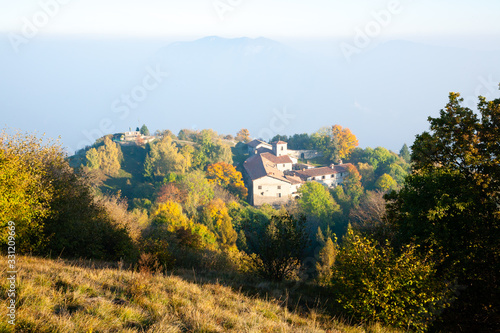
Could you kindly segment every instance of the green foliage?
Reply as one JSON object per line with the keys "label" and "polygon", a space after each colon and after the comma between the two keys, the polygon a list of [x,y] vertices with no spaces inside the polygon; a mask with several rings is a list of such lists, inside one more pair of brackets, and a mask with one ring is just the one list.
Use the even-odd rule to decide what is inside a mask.
{"label": "green foliage", "polygon": [[404,183],[404,179],[409,172],[410,166],[403,158],[392,152],[384,148],[380,147],[373,149],[369,147],[365,149],[358,148],[354,149],[349,160],[352,163],[356,164],[362,177],[362,182],[365,189],[370,190],[381,189],[376,187],[376,182],[382,175],[387,174],[391,176],[397,183],[396,187],[400,186]]}
{"label": "green foliage", "polygon": [[202,130],[197,136],[197,142],[199,145],[193,155],[193,167],[201,169],[205,169],[207,165],[216,163],[221,162],[232,164],[232,154],[230,146],[222,142],[216,132],[211,130]]}
{"label": "green foliage", "polygon": [[[0,150],[0,177],[4,179],[0,186],[16,185],[15,187],[2,189],[0,199],[1,211],[5,218],[15,220],[17,239],[16,250],[20,253],[30,252],[38,254],[56,253],[63,256],[95,258],[113,260],[122,258],[133,259],[135,247],[122,217],[117,221],[102,203],[96,201],[93,192],[86,179],[75,173],[66,160],[61,147],[51,143],[43,144],[43,140],[31,135],[17,135],[10,137],[4,133],[1,138],[2,146]],[[17,173],[15,177],[3,168],[6,164]],[[3,194],[12,199],[8,205],[4,205]],[[23,199],[23,204],[17,203],[17,199]],[[17,214],[11,210],[16,208]]]}
{"label": "green foliage", "polygon": [[145,124],[144,123],[140,129],[140,133],[145,136],[150,136],[150,134],[149,130]]}
{"label": "green foliage", "polygon": [[452,299],[452,290],[448,284],[440,282],[436,277],[436,270],[433,263],[426,258],[420,258],[414,246],[409,245],[402,248],[399,255],[388,246],[380,246],[369,239],[356,234],[350,229],[344,238],[342,247],[336,259],[332,280],[338,304],[349,315],[364,321],[377,321],[387,325],[421,332],[425,331]]}
{"label": "green foliage", "polygon": [[160,180],[169,175],[169,173],[176,172],[184,173],[191,167],[191,156],[180,151],[172,141],[171,137],[165,136],[160,140],[150,144],[148,153],[144,163],[145,177],[155,180]]}
{"label": "green foliage", "polygon": [[406,143],[405,143],[401,149],[399,153],[399,155],[406,163],[410,163],[411,161],[411,156],[410,151]]}
{"label": "green foliage", "polygon": [[[4,129],[0,134],[0,226],[5,229],[9,221],[13,221],[15,225],[16,241],[16,249],[18,253],[39,252],[46,242],[46,236],[43,232],[44,228],[44,219],[52,213],[50,205],[54,195],[54,189],[51,183],[51,174],[60,165],[64,163],[64,155],[60,146],[51,142],[44,144],[44,140],[28,134],[15,133],[10,135]],[[0,243],[3,247],[7,245],[9,233],[3,231],[0,236]]]}
{"label": "green foliage", "polygon": [[307,182],[299,188],[300,196],[298,200],[298,204],[302,213],[315,220],[325,229],[329,226],[333,225],[333,221],[334,215],[340,212],[340,206],[336,203],[326,187],[318,182]]}
{"label": "green foliage", "polygon": [[318,260],[316,264],[317,279],[320,284],[330,284],[332,279],[333,273],[332,269],[334,264],[336,255],[338,250],[336,244],[334,244],[331,238],[327,238],[326,242],[320,251]]}
{"label": "green foliage", "polygon": [[498,273],[500,269],[500,248],[498,244],[500,237],[500,149],[498,143],[500,123],[500,100],[488,102],[482,97],[478,105],[480,117],[470,109],[462,106],[463,99],[459,98],[459,94],[451,93],[448,103],[437,118],[429,118],[431,132],[419,134],[412,148],[413,153],[414,173],[406,179],[406,183],[400,192],[389,197],[392,202],[389,211],[392,223],[397,231],[396,239],[403,244],[415,243],[422,246],[422,251],[434,250],[437,258],[441,260],[439,267],[444,279],[453,275],[465,289],[451,310],[445,314],[446,325],[452,325],[448,330],[453,330],[460,326],[472,330],[493,328],[500,319],[499,307],[500,289],[498,282]]}
{"label": "green foliage", "polygon": [[385,192],[389,191],[394,190],[397,188],[397,184],[395,180],[388,174],[382,174],[377,180],[375,184],[375,189]]}
{"label": "green foliage", "polygon": [[279,215],[274,215],[267,226],[259,245],[258,257],[256,257],[255,263],[259,274],[263,277],[275,281],[280,281],[291,276],[300,266],[303,259],[304,251],[308,243],[308,238],[305,225],[306,221],[304,215],[297,219],[285,212]]}
{"label": "green foliage", "polygon": [[114,143],[109,136],[104,137],[104,144],[97,148],[92,148],[87,151],[86,156],[87,161],[86,165],[89,170],[100,170],[104,174],[112,176],[116,176],[121,168],[121,163],[123,159],[123,154],[118,144]]}
{"label": "green foliage", "polygon": [[192,217],[196,215],[200,206],[205,206],[214,198],[214,191],[213,186],[207,179],[204,172],[198,170],[187,174],[178,183],[178,188],[186,194],[183,204],[184,208],[189,216]]}

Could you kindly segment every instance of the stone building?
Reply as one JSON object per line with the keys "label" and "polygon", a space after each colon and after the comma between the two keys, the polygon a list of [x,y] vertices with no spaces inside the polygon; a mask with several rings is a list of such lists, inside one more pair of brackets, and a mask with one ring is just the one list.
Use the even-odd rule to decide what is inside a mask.
{"label": "stone building", "polygon": [[307,164],[297,164],[297,160],[289,156],[289,151],[287,148],[287,143],[282,141],[274,142],[270,145],[264,142],[257,140],[253,140],[249,145],[249,152],[251,156],[244,163],[245,174],[245,179],[248,185],[250,202],[255,206],[259,206],[266,203],[271,205],[278,206],[287,202],[298,196],[298,190],[302,184],[308,181],[317,181],[329,187],[334,187],[342,183],[345,177],[348,173],[348,164],[336,165],[331,165],[328,167],[319,167],[317,168]]}

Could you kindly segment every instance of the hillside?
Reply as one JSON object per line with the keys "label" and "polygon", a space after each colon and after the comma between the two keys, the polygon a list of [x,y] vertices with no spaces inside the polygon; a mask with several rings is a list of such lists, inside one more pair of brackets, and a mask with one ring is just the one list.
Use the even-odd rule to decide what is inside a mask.
{"label": "hillside", "polygon": [[[134,272],[116,268],[93,262],[71,262],[18,256],[17,315],[16,332],[180,332],[390,332],[377,326],[365,330],[344,325],[312,309],[308,315],[302,315],[295,311],[290,311],[275,300],[266,300],[248,296],[218,283],[192,283],[178,276]],[[15,332],[3,319],[0,325],[0,332]],[[1,296],[6,300],[7,284],[5,279],[1,285]],[[1,315],[5,318],[5,306]],[[4,267],[1,275],[5,275]]]}

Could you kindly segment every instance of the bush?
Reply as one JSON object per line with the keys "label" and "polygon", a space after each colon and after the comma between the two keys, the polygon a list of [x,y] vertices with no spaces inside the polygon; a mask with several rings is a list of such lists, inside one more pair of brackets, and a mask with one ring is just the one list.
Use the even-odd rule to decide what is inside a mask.
{"label": "bush", "polygon": [[287,213],[279,215],[274,215],[267,226],[264,234],[261,240],[257,257],[255,257],[255,265],[260,275],[265,278],[275,281],[280,281],[291,276],[300,266],[304,255],[304,251],[308,244],[308,239],[305,227],[306,221],[304,215],[297,219]]}
{"label": "bush", "polygon": [[416,247],[410,245],[403,248],[400,254],[396,254],[389,246],[382,247],[369,239],[360,236],[349,230],[343,241],[343,245],[335,263],[333,278],[333,287],[339,305],[346,314],[362,321],[376,321],[388,325],[416,331],[424,331],[452,301],[452,295],[453,291],[449,283],[441,282],[435,278],[434,264],[426,258],[419,258],[416,254]]}

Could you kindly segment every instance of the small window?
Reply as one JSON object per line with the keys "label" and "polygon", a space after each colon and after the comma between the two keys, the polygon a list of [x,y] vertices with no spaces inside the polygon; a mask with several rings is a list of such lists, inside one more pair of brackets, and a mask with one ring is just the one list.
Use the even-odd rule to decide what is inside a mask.
{"label": "small window", "polygon": [[281,148],[282,152],[284,149],[284,147],[282,145]]}
{"label": "small window", "polygon": [[283,164],[283,167],[286,167],[286,164]]}
{"label": "small window", "polygon": [[281,189],[281,186],[276,187],[279,189]]}
{"label": "small window", "polygon": [[322,179],[326,179],[326,176],[322,176]]}
{"label": "small window", "polygon": [[312,180],[316,180],[316,177],[312,177]]}
{"label": "small window", "polygon": [[264,192],[261,192],[261,196],[264,196]]}
{"label": "small window", "polygon": [[277,196],[281,198],[282,197],[281,193],[278,193]]}
{"label": "small window", "polygon": [[258,186],[258,189],[261,190],[262,188],[262,186]]}

